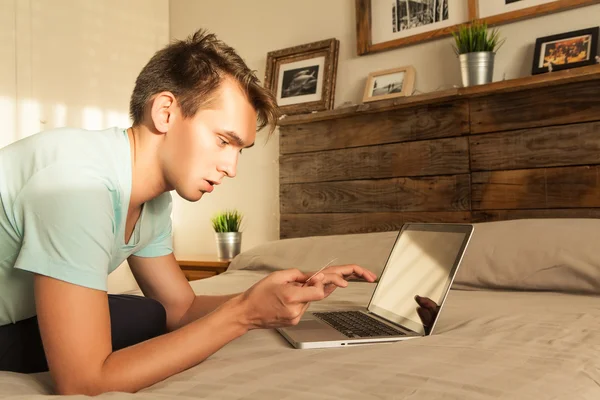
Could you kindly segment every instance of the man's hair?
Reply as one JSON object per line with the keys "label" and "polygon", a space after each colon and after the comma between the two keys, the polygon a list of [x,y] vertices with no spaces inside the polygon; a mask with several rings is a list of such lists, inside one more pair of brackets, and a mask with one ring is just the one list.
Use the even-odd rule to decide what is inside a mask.
{"label": "man's hair", "polygon": [[184,40],[175,41],[157,52],[144,67],[137,78],[130,102],[130,115],[135,126],[141,124],[147,106],[153,96],[164,91],[173,93],[185,118],[193,117],[199,109],[210,104],[214,99],[214,95],[222,81],[227,77],[233,78],[240,86],[257,113],[258,125],[259,130],[269,124],[271,133],[274,131],[279,114],[274,94],[261,86],[257,78],[234,49],[219,40],[216,36],[201,29]]}

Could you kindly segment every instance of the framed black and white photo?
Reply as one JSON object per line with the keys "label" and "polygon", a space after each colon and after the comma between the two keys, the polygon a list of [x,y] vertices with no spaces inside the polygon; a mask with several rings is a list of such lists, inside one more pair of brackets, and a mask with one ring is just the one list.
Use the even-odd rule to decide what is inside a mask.
{"label": "framed black and white photo", "polygon": [[368,102],[406,96],[410,96],[413,91],[415,79],[415,69],[411,65],[402,67],[384,70],[370,73],[367,79],[363,99],[363,103]]}
{"label": "framed black and white photo", "polygon": [[539,38],[536,40],[532,70],[532,74],[536,74],[573,68],[595,64],[598,53],[598,45],[599,27],[593,27]]}
{"label": "framed black and white photo", "polygon": [[326,40],[274,51],[268,53],[264,85],[276,95],[277,103],[283,114],[291,115],[332,109],[334,101],[339,41],[335,39]]}
{"label": "framed black and white photo", "polygon": [[479,18],[485,18],[489,17],[526,9],[531,7],[535,7],[550,3],[555,3],[557,0],[479,0],[477,9]]}
{"label": "framed black and white photo", "polygon": [[477,0],[473,8],[477,17],[484,20],[489,25],[495,25],[537,17],[574,8],[597,4],[599,0]]}
{"label": "framed black and white photo", "polygon": [[357,38],[358,54],[361,55],[417,43],[448,35],[457,30],[461,24],[468,22],[471,14],[469,0],[356,0]]}
{"label": "framed black and white photo", "polygon": [[388,50],[449,36],[471,21],[480,20],[490,26],[503,24],[600,3],[600,0],[355,0],[357,49],[357,55],[363,55]]}

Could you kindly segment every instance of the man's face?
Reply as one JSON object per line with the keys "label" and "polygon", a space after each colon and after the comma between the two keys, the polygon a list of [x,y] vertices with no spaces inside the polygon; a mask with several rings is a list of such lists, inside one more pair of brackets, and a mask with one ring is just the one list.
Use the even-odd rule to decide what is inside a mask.
{"label": "man's face", "polygon": [[218,97],[212,106],[198,111],[194,117],[183,119],[179,109],[173,114],[170,128],[166,135],[162,155],[162,167],[167,185],[177,191],[179,195],[189,201],[198,201],[204,193],[210,193],[223,178],[235,176],[239,156],[243,148],[249,147],[254,144],[256,133],[256,112],[238,85],[229,79],[225,79],[217,93]]}

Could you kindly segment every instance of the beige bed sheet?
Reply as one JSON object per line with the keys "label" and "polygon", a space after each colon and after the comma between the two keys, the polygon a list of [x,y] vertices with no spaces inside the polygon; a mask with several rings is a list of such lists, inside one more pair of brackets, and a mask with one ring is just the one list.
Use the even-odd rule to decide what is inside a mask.
{"label": "beige bed sheet", "polygon": [[[294,350],[275,330],[255,330],[232,342],[197,366],[133,395],[122,393],[108,393],[98,397],[110,399],[351,399],[600,399],[600,299],[594,296],[543,292],[517,292],[452,290],[434,336],[397,343],[336,349]],[[48,374],[24,375],[0,372],[0,398],[15,399],[45,399],[52,389]],[[264,276],[265,272],[236,270],[209,279],[192,282],[193,289],[200,294],[218,294],[242,291]],[[367,303],[375,285],[356,281],[344,289],[339,289],[326,300],[311,304],[312,310],[359,306]]]}

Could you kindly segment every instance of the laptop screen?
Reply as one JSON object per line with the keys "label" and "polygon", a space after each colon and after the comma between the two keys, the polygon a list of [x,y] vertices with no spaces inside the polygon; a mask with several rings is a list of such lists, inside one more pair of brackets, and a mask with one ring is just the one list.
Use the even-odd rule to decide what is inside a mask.
{"label": "laptop screen", "polygon": [[[453,279],[472,231],[472,225],[418,224],[406,224],[400,233],[396,241],[368,308],[372,312],[388,320],[401,325],[419,334],[429,334],[433,326]],[[418,313],[419,304],[414,298],[418,295],[431,305]]]}

